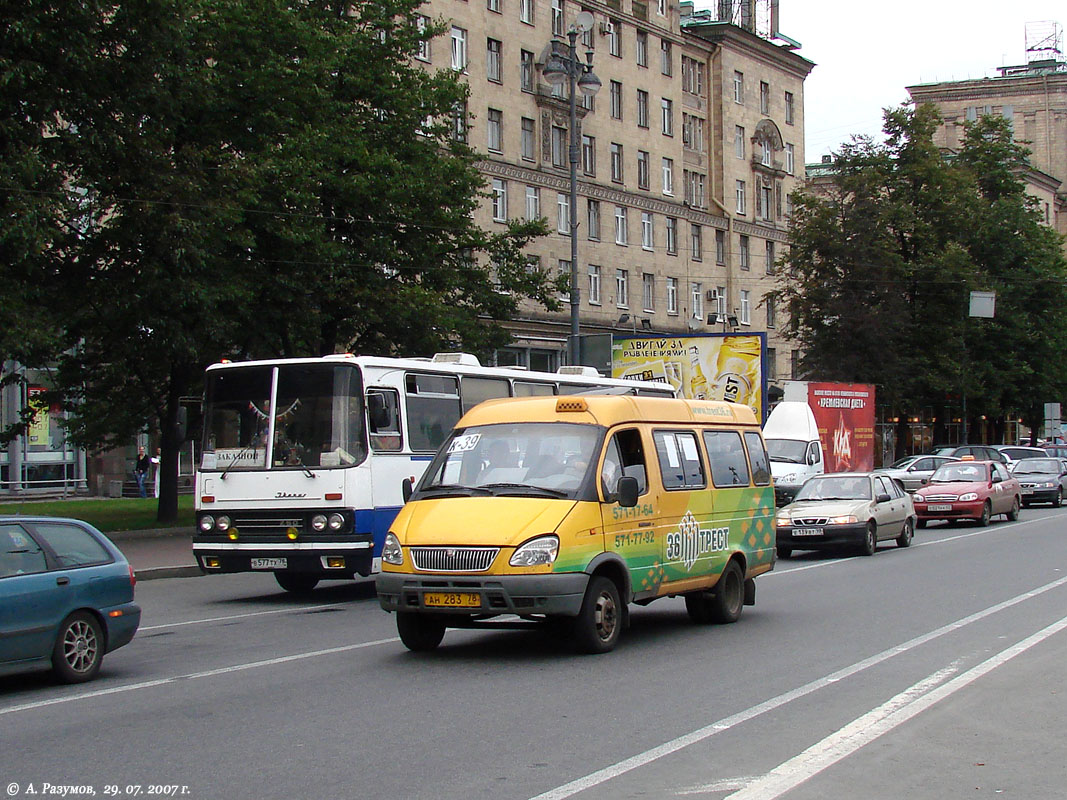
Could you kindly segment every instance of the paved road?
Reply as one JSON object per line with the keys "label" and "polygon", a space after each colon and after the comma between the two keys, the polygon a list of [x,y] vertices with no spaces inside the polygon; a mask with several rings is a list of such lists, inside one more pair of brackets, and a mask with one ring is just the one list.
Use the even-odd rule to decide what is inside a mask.
{"label": "paved road", "polygon": [[651,798],[941,798],[974,797],[1062,798],[1067,784],[1067,708],[1061,686],[1067,646],[1067,510],[1029,509],[1016,524],[998,521],[988,528],[934,526],[918,533],[911,549],[883,546],[873,559],[800,554],[757,581],[757,601],[735,626],[691,626],[680,600],[664,600],[632,612],[632,627],[614,654],[576,657],[540,633],[450,631],[434,654],[411,655],[396,639],[393,619],[377,607],[370,582],[328,585],[307,602],[285,596],[267,574],[154,580],[137,586],[145,612],[142,630],[132,645],[108,656],[100,680],[83,687],[56,687],[41,676],[0,679],[0,792],[16,782],[23,798],[27,784],[80,785],[126,797],[126,787],[174,786],[178,795],[195,798]]}

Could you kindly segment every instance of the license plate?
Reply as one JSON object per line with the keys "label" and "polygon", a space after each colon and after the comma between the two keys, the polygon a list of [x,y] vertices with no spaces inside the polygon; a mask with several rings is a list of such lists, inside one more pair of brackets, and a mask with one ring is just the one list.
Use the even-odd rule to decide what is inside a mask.
{"label": "license plate", "polygon": [[793,536],[821,536],[824,532],[822,528],[812,528],[797,528],[793,530]]}
{"label": "license plate", "polygon": [[950,504],[929,504],[926,508],[930,511],[952,511],[954,507]]}
{"label": "license plate", "polygon": [[251,558],[251,569],[287,569],[287,558]]}
{"label": "license plate", "polygon": [[466,592],[428,592],[423,595],[423,603],[427,607],[470,608],[481,608],[481,594]]}

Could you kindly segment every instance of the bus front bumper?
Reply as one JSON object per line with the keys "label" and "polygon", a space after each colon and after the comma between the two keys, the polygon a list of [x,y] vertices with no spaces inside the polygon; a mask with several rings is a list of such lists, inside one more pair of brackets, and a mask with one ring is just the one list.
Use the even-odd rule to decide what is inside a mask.
{"label": "bus front bumper", "polygon": [[323,543],[258,543],[199,541],[194,538],[193,549],[197,564],[207,573],[230,573],[256,571],[284,571],[318,575],[322,578],[350,578],[357,574],[367,576],[373,572],[373,543],[368,536],[366,541],[355,541]]}

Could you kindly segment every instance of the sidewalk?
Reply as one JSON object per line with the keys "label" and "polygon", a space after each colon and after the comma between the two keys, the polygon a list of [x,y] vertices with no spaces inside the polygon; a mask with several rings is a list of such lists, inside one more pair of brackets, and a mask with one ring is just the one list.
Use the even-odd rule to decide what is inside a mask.
{"label": "sidewalk", "polygon": [[199,576],[204,574],[196,563],[192,550],[193,528],[172,528],[168,529],[111,532],[107,535],[124,554],[132,566],[138,581],[162,578]]}

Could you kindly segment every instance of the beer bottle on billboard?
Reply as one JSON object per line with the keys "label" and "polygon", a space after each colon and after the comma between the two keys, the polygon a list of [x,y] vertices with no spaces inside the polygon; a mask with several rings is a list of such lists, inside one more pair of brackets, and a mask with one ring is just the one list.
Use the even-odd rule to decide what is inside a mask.
{"label": "beer bottle on billboard", "polygon": [[707,382],[700,364],[699,351],[695,345],[689,348],[690,358],[690,398],[702,400],[708,399],[708,391]]}
{"label": "beer bottle on billboard", "polygon": [[759,379],[761,344],[759,337],[739,336],[724,338],[720,347],[716,364],[717,373],[713,398],[753,406],[760,383]]}

